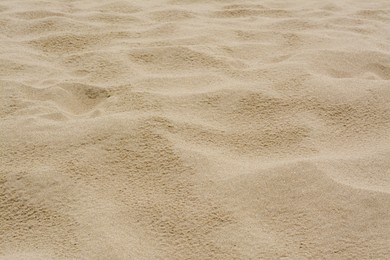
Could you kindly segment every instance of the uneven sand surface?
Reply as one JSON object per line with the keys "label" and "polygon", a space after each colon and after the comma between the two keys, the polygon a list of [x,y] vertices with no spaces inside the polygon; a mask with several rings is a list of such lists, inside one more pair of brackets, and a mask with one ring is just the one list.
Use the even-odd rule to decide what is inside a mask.
{"label": "uneven sand surface", "polygon": [[131,1],[75,1],[1,0],[0,8],[0,259],[390,259],[390,0],[270,1],[187,0]]}

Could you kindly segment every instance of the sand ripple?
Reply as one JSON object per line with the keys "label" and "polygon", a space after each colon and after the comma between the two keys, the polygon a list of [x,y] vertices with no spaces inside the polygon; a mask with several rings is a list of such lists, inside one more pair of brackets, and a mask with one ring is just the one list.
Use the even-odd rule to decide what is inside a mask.
{"label": "sand ripple", "polygon": [[390,253],[390,28],[390,6],[388,1],[307,1],[244,1],[238,4],[221,0],[161,1],[5,1],[0,2],[0,258],[11,259],[320,259],[390,259]]}

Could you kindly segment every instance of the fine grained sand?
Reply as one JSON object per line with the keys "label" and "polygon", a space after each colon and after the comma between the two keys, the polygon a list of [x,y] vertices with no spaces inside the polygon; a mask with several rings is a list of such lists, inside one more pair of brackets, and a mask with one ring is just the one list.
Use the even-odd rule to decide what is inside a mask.
{"label": "fine grained sand", "polygon": [[366,259],[390,259],[390,4],[389,0],[301,1],[233,1],[211,0],[133,1],[25,1],[3,0],[0,4],[0,153],[0,254],[2,259]]}

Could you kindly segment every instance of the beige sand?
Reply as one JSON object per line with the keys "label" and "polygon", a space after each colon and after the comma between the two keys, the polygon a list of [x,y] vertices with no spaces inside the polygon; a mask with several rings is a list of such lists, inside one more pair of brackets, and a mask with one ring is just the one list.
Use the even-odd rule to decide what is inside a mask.
{"label": "beige sand", "polygon": [[273,1],[178,0],[162,1],[31,1],[2,0],[0,4],[0,153],[0,259],[370,259],[390,259],[390,0]]}

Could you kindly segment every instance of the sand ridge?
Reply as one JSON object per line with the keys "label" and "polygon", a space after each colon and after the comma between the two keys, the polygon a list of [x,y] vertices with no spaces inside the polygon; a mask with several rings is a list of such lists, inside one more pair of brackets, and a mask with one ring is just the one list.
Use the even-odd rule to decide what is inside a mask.
{"label": "sand ridge", "polygon": [[390,57],[390,5],[387,0],[368,1],[239,1],[202,0],[116,1],[3,1],[0,6],[0,259],[380,259],[388,259],[390,255]]}

